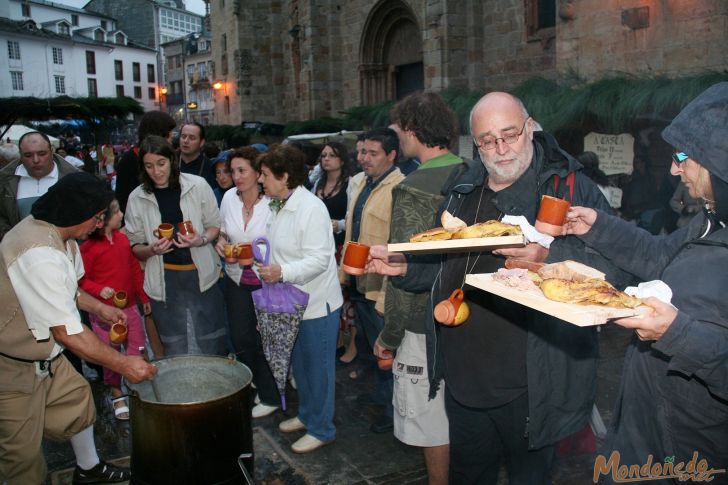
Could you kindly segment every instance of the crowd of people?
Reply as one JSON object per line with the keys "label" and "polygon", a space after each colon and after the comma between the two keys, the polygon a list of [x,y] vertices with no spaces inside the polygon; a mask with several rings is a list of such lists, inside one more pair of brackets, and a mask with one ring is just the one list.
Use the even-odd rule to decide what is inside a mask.
{"label": "crowd of people", "polygon": [[[192,122],[181,125],[178,151],[170,141],[176,122],[164,112],[148,112],[140,121],[138,142],[115,163],[115,192],[100,178],[80,171],[56,153],[43,133],[27,133],[19,142],[19,160],[0,171],[0,249],[3,285],[0,295],[7,317],[0,327],[0,483],[42,483],[45,474],[41,437],[71,441],[77,460],[73,483],[128,481],[129,471],[100,460],[93,441],[94,406],[88,384],[68,362],[64,348],[83,360],[102,365],[109,404],[118,420],[130,419],[120,378],[133,382],[154,378],[156,368],[137,354],[146,341],[158,340],[158,356],[232,353],[251,370],[257,395],[251,418],[269,416],[282,408],[280,391],[263,350],[253,293],[267,285],[286,282],[309,295],[291,354],[291,372],[298,395],[297,415],[278,424],[282,433],[304,432],[290,447],[295,453],[309,453],[335,441],[335,367],[371,353],[377,358],[357,361],[376,373],[376,389],[366,400],[382,409],[370,428],[373,433],[392,432],[399,441],[422,449],[430,484],[495,484],[504,463],[511,484],[549,483],[557,443],[587,427],[595,400],[598,333],[595,327],[580,327],[465,285],[465,274],[496,272],[508,257],[535,262],[578,261],[600,270],[616,288],[659,278],[672,289],[672,302],[646,298],[652,313],[640,318],[626,317],[615,322],[634,331],[605,453],[619,452],[622,465],[643,465],[649,455],[687,463],[697,453],[716,469],[727,464],[728,408],[728,325],[725,308],[728,202],[728,82],[711,87],[688,105],[662,133],[674,150],[671,173],[680,177],[684,193],[675,194],[675,207],[685,219],[674,233],[657,236],[620,218],[609,204],[608,181],[591,154],[569,155],[529,114],[521,100],[505,92],[483,95],[470,112],[470,130],[478,155],[471,161],[452,153],[458,135],[458,119],[437,93],[416,93],[398,102],[391,111],[391,126],[361,133],[351,154],[344,144],[328,141],[313,158],[292,144],[232,148],[211,161],[204,153],[205,127]],[[470,224],[513,214],[534,223],[542,195],[570,198],[572,204],[563,233],[548,245],[532,242],[517,248],[442,254],[389,253],[387,243],[408,242],[411,235],[438,226],[444,210]],[[436,323],[432,308],[460,288],[471,310],[466,323],[451,328]],[[266,237],[270,248],[264,261],[231,263],[229,247]],[[341,269],[341,258],[349,241],[371,247],[365,273],[354,276]],[[111,324],[126,324],[128,345],[119,348],[110,337]],[[345,330],[350,339],[337,360],[340,333]],[[162,233],[162,223],[177,227],[172,238]],[[617,475],[604,473],[604,483],[620,482]],[[391,370],[376,364],[394,357]],[[119,305],[119,291],[129,300]]]}

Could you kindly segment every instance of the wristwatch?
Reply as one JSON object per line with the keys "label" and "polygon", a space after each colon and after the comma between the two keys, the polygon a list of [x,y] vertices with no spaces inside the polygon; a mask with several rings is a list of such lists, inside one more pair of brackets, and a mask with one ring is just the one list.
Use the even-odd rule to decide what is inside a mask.
{"label": "wristwatch", "polygon": [[208,239],[206,235],[204,233],[201,238],[204,246],[208,244]]}

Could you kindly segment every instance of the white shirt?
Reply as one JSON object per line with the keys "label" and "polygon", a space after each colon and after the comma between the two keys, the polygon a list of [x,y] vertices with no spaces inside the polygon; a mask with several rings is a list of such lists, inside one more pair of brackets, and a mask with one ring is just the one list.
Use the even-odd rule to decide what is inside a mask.
{"label": "white shirt", "polygon": [[84,166],[84,162],[80,159],[74,156],[70,155],[67,155],[63,158],[72,165],[77,168],[83,168]]}
{"label": "white shirt", "polygon": [[309,302],[303,317],[304,320],[326,317],[326,304],[333,311],[342,306],[343,300],[341,289],[337,276],[334,241],[329,214],[323,202],[301,185],[296,189],[278,213],[273,215],[268,233],[271,246],[271,263],[279,264],[282,269],[283,281],[291,283],[309,294]]}
{"label": "white shirt", "polygon": [[15,175],[20,176],[16,199],[20,199],[33,197],[37,198],[45,194],[49,188],[55,184],[59,178],[59,172],[57,164],[53,163],[52,171],[47,175],[39,180],[29,175],[24,165],[20,162],[15,171]]}
{"label": "white shirt", "polygon": [[[228,235],[228,241],[234,244],[241,243],[252,243],[255,238],[266,236],[268,225],[272,216],[269,206],[270,199],[265,195],[254,205],[252,218],[245,227],[243,216],[243,204],[238,195],[236,187],[232,187],[225,192],[220,206],[221,230]],[[238,284],[242,273],[241,269],[238,263],[231,264],[225,263],[225,273]]]}
{"label": "white shirt", "polygon": [[[78,290],[78,281],[84,274],[83,262],[76,242],[72,240],[66,243],[66,254],[46,246],[40,246],[27,250],[8,267],[8,274],[24,314],[29,329],[37,340],[44,340],[50,338],[50,327],[65,325],[67,334],[71,335],[81,333],[83,329],[76,301],[76,294]],[[63,349],[57,343],[49,358],[54,356]]]}

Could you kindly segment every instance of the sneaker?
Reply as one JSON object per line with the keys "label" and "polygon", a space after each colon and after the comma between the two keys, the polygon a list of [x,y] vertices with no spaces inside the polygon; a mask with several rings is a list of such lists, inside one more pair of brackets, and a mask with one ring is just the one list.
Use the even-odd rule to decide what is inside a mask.
{"label": "sneaker", "polygon": [[74,471],[72,484],[116,483],[130,480],[131,474],[129,469],[124,467],[119,467],[100,461],[98,464],[89,470],[84,470],[77,466]]}
{"label": "sneaker", "polygon": [[302,454],[311,452],[326,445],[331,442],[325,442],[318,439],[309,434],[305,434],[305,435],[291,445],[291,450],[296,453]]}
{"label": "sneaker", "polygon": [[261,403],[253,407],[252,412],[252,418],[259,418],[267,416],[279,409],[279,406],[271,406]]}
{"label": "sneaker", "polygon": [[306,429],[304,424],[296,415],[296,417],[283,421],[279,425],[279,429],[281,432],[288,433]]}

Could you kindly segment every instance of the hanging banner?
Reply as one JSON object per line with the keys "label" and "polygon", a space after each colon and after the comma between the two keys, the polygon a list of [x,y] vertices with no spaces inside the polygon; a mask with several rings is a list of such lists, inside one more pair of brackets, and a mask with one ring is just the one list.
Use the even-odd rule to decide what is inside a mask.
{"label": "hanging banner", "polygon": [[584,141],[584,151],[593,151],[599,158],[599,167],[606,175],[619,174],[631,174],[633,170],[634,146],[634,137],[629,134],[601,134],[592,132],[585,136]]}

